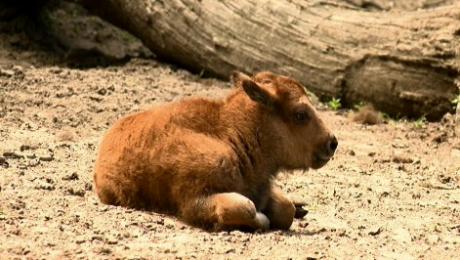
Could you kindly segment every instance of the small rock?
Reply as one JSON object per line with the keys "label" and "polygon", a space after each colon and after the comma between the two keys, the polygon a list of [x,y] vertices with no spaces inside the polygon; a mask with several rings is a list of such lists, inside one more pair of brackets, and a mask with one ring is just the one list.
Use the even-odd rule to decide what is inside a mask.
{"label": "small rock", "polygon": [[23,155],[28,159],[35,159],[36,157],[37,156],[33,153],[27,153]]}
{"label": "small rock", "polygon": [[107,244],[111,245],[115,245],[119,243],[118,242],[116,238],[110,238],[106,240]]}
{"label": "small rock", "polygon": [[11,77],[15,75],[15,72],[12,70],[4,69],[0,69],[0,76]]}
{"label": "small rock", "polygon": [[68,180],[66,181],[71,180],[78,180],[79,178],[78,174],[75,172],[74,172],[71,174],[63,177],[62,180]]}
{"label": "small rock", "polygon": [[443,133],[438,134],[432,138],[432,141],[437,143],[441,143],[446,142],[448,138],[447,133],[443,132]]}
{"label": "small rock", "polygon": [[101,248],[97,251],[99,251],[99,253],[109,255],[107,254],[111,254],[112,250],[111,252],[111,249],[107,248]]}
{"label": "small rock", "polygon": [[349,150],[348,154],[352,156],[355,156],[356,154],[354,150]]}
{"label": "small rock", "polygon": [[39,159],[40,161],[44,161],[48,162],[54,160],[54,157],[52,156],[40,156]]}
{"label": "small rock", "polygon": [[403,244],[411,242],[412,239],[410,233],[406,229],[400,228],[396,228],[398,229],[393,230],[393,234],[392,238],[397,241]]}
{"label": "small rock", "polygon": [[14,65],[12,68],[13,71],[17,74],[23,74],[23,70],[24,70],[22,66],[18,65]]}
{"label": "small rock", "polygon": [[38,149],[38,146],[36,145],[26,144],[22,144],[20,147],[20,151],[23,152],[27,150],[34,150]]}
{"label": "small rock", "polygon": [[0,156],[0,166],[3,167],[7,168],[9,167],[9,163],[7,162],[5,157]]}
{"label": "small rock", "polygon": [[93,101],[99,102],[103,100],[103,98],[96,96],[89,96],[89,99]]}
{"label": "small rock", "polygon": [[412,199],[420,199],[421,197],[421,193],[419,192],[414,193],[412,195]]}
{"label": "small rock", "polygon": [[24,157],[25,156],[21,154],[13,151],[7,151],[3,153],[3,155],[5,158],[12,159],[23,159]]}
{"label": "small rock", "polygon": [[409,147],[410,146],[406,144],[401,142],[403,140],[398,140],[398,143],[393,143],[392,146],[394,148],[400,149],[404,149]]}
{"label": "small rock", "polygon": [[19,199],[16,200],[11,202],[10,203],[10,207],[15,210],[20,210],[26,208],[26,203],[23,201]]}
{"label": "small rock", "polygon": [[451,176],[442,174],[438,176],[438,180],[443,184],[448,184],[452,183],[453,185],[455,182],[455,178]]}
{"label": "small rock", "polygon": [[436,243],[440,241],[440,240],[439,236],[434,234],[431,235],[430,235],[426,238],[426,242],[431,245],[433,245],[438,244]]}
{"label": "small rock", "polygon": [[36,184],[35,189],[47,190],[50,191],[55,190],[55,185],[50,183],[41,183],[37,185]]}
{"label": "small rock", "polygon": [[33,159],[28,162],[28,166],[33,167],[38,166],[40,164],[40,160],[36,158],[34,159]]}
{"label": "small rock", "polygon": [[309,223],[307,222],[301,222],[297,225],[299,225],[299,227],[304,228],[308,227]]}
{"label": "small rock", "polygon": [[81,189],[68,188],[70,189],[67,189],[68,194],[72,195],[77,196],[83,197],[85,195],[85,191]]}
{"label": "small rock", "polygon": [[86,183],[85,184],[85,190],[87,191],[91,191],[92,189],[92,184],[88,182]]}
{"label": "small rock", "polygon": [[86,239],[84,237],[80,237],[76,239],[75,242],[77,244],[81,244],[86,242]]}
{"label": "small rock", "polygon": [[50,149],[46,150],[48,151],[41,151],[41,153],[39,152],[37,156],[38,156],[39,160],[42,161],[48,162],[54,160],[54,154],[52,150]]}
{"label": "small rock", "polygon": [[231,248],[225,251],[226,254],[230,253],[234,253],[237,251],[233,248]]}
{"label": "small rock", "polygon": [[378,226],[378,227],[370,229],[368,233],[369,235],[376,236],[380,234],[383,230],[382,227]]}
{"label": "small rock", "polygon": [[447,125],[454,123],[455,118],[454,115],[448,112],[449,113],[447,113],[442,117],[441,122],[443,124],[449,124]]}
{"label": "small rock", "polygon": [[106,95],[107,94],[107,90],[104,88],[99,89],[97,92],[99,95]]}
{"label": "small rock", "polygon": [[[75,135],[74,131],[69,130],[65,130],[61,132],[60,132],[57,136],[58,141],[63,142],[75,142],[75,141],[77,138],[76,133]],[[59,146],[68,148],[71,146],[68,144],[62,144]]]}
{"label": "small rock", "polygon": [[400,153],[395,153],[393,156],[392,161],[396,163],[412,163],[413,161],[414,160],[406,155],[404,155]]}
{"label": "small rock", "polygon": [[17,167],[18,169],[25,170],[28,168],[28,165],[24,164],[25,163],[20,163]]}
{"label": "small rock", "polygon": [[50,72],[55,74],[59,74],[63,71],[62,68],[56,67],[52,67],[54,68],[50,68]]}
{"label": "small rock", "polygon": [[103,237],[99,235],[94,235],[91,237],[91,241],[99,240],[97,241],[103,241]]}
{"label": "small rock", "polygon": [[403,171],[407,172],[408,171],[406,167],[405,166],[401,164],[402,165],[398,165],[397,169],[401,171]]}

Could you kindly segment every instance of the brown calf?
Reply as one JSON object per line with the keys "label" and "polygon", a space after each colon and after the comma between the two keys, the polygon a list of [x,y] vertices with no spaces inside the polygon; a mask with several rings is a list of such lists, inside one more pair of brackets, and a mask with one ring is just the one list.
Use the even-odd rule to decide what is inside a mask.
{"label": "brown calf", "polygon": [[338,141],[326,127],[309,101],[303,87],[292,79],[267,72],[258,73],[253,78],[238,72],[233,75],[235,90],[223,100],[214,101],[198,98],[172,103],[122,118],[108,131],[101,145],[94,175],[97,194],[103,203],[151,210],[176,215],[187,223],[207,229],[219,230],[238,229],[288,229],[292,224],[296,209],[293,203],[277,188],[272,184],[272,180],[280,170],[319,168],[326,164],[333,155]]}

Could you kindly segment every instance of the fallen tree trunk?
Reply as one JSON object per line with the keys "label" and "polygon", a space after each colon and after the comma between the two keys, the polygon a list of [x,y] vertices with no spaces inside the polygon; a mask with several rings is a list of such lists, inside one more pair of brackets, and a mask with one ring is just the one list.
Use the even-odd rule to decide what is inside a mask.
{"label": "fallen tree trunk", "polygon": [[432,121],[438,119],[446,112],[453,111],[452,100],[460,93],[455,81],[459,78],[460,58],[460,3],[435,9],[401,13],[382,12],[376,13],[365,12],[345,3],[326,1],[307,1],[243,0],[239,1],[185,0],[154,1],[148,0],[82,0],[86,6],[108,20],[136,35],[160,58],[183,66],[194,71],[205,71],[221,77],[228,77],[233,70],[241,70],[248,73],[264,70],[268,70],[292,76],[304,84],[307,88],[321,97],[339,97],[345,105],[350,106],[358,102],[371,102],[378,109],[393,115],[416,117],[425,116]]}

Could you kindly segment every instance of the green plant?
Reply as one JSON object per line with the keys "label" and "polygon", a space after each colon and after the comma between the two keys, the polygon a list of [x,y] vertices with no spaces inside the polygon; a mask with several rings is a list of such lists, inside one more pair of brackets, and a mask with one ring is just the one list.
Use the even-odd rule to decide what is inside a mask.
{"label": "green plant", "polygon": [[341,103],[341,99],[339,98],[337,98],[333,97],[327,104],[329,108],[331,108],[333,110],[337,110],[341,108],[342,107]]}
{"label": "green plant", "polygon": [[[381,114],[383,118],[383,119],[388,120],[392,120],[393,119],[388,113],[382,112],[381,113]],[[395,121],[397,120],[396,118]]]}
{"label": "green plant", "polygon": [[421,128],[425,126],[427,122],[426,118],[427,117],[423,116],[421,117],[415,121],[414,120],[414,124],[415,128]]}
{"label": "green plant", "polygon": [[366,103],[362,101],[359,102],[355,104],[354,104],[353,108],[356,110],[358,110],[366,105]]}
{"label": "green plant", "polygon": [[203,78],[204,75],[206,71],[204,70],[206,69],[201,69],[199,73],[199,78]]}

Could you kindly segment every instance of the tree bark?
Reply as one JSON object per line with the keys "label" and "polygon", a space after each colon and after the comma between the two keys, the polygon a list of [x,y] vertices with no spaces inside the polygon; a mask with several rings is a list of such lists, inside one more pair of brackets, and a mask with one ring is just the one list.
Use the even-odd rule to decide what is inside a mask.
{"label": "tree bark", "polygon": [[202,71],[226,78],[234,69],[250,73],[266,70],[288,75],[298,80],[321,98],[340,97],[344,106],[350,106],[359,102],[370,102],[378,109],[393,115],[416,117],[425,116],[430,120],[437,120],[448,111],[453,112],[452,100],[460,93],[456,81],[459,77],[460,59],[460,3],[429,10],[409,12],[367,12],[346,3],[323,0],[285,0],[229,0],[225,1],[203,0],[156,0],[82,0],[87,7],[112,22],[137,36],[161,59],[175,63],[197,72]]}

